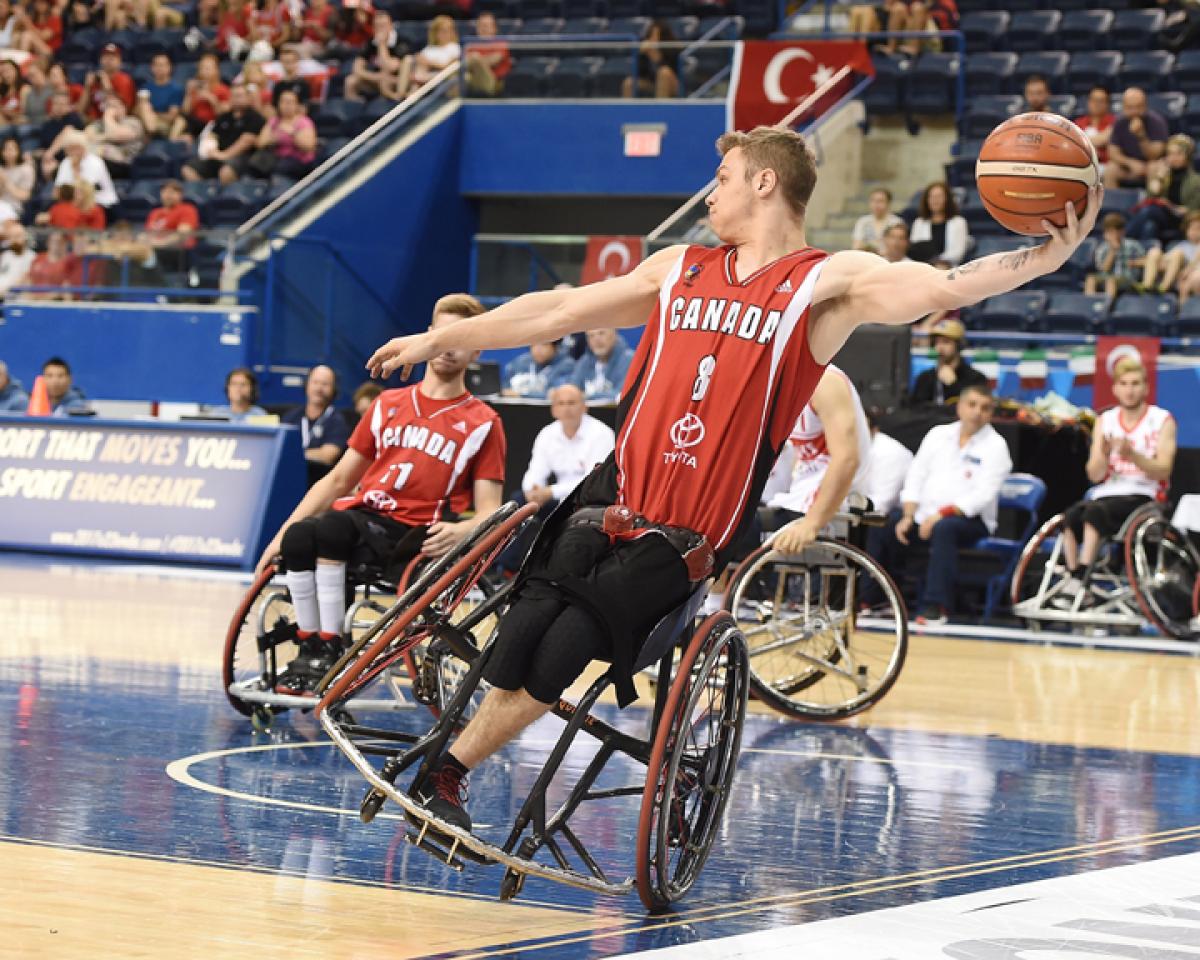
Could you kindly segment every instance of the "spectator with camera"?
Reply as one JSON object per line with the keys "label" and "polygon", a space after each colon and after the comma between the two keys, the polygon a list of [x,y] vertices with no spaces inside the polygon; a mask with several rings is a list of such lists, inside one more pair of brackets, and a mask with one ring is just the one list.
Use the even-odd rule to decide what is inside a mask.
{"label": "spectator with camera", "polygon": [[215,54],[207,53],[200,57],[194,77],[187,81],[180,115],[176,120],[170,136],[174,140],[193,141],[228,108],[231,95],[230,89],[220,80],[219,59]]}

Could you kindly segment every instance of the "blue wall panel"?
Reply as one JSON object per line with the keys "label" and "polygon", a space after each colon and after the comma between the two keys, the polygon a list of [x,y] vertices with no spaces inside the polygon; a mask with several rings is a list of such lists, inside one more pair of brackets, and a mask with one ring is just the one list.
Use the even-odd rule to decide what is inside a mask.
{"label": "blue wall panel", "polygon": [[[462,108],[463,128],[460,187],[464,194],[687,196],[699,189],[713,176],[718,160],[714,144],[725,128],[724,103],[675,103],[660,101],[630,101],[622,103],[468,103]],[[622,127],[629,124],[665,124],[661,157],[625,157]]]}

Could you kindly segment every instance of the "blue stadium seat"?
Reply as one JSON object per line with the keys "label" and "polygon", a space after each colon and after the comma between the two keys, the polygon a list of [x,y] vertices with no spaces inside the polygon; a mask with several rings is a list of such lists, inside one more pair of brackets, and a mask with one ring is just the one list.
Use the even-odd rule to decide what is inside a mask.
{"label": "blue stadium seat", "polygon": [[990,298],[972,312],[973,323],[980,329],[1022,331],[1036,328],[1047,303],[1047,296],[1044,292],[1030,291],[1017,291]]}
{"label": "blue stadium seat", "polygon": [[1030,245],[1030,241],[1025,238],[1009,234],[993,236],[984,236],[977,239],[971,254],[971,258],[979,258],[996,254],[1012,252]]}
{"label": "blue stadium seat", "polygon": [[905,101],[908,110],[915,113],[929,114],[946,113],[954,110],[954,86],[960,63],[958,54],[940,53],[927,53],[922,55],[911,69],[908,77]]}
{"label": "blue stadium seat", "polygon": [[629,57],[624,55],[617,57],[610,57],[604,60],[592,76],[592,86],[593,96],[609,98],[620,97],[625,79],[631,76],[631,61]]}
{"label": "blue stadium seat", "polygon": [[1182,129],[1195,138],[1200,132],[1200,92],[1189,94],[1181,124]]}
{"label": "blue stadium seat", "polygon": [[555,16],[559,7],[557,0],[520,0],[511,8],[519,11],[519,15],[523,18],[549,18]]}
{"label": "blue stadium seat", "polygon": [[700,29],[700,19],[694,16],[671,17],[668,24],[677,41],[684,42],[690,42],[698,36]]}
{"label": "blue stadium seat", "polygon": [[591,79],[603,62],[602,58],[588,57],[570,57],[560,59],[557,68],[548,76],[547,92],[550,97],[560,98],[583,99],[591,94]]}
{"label": "blue stadium seat", "polygon": [[1108,332],[1116,334],[1127,334],[1162,335],[1168,333],[1174,324],[1176,314],[1177,300],[1174,296],[1158,294],[1125,294],[1117,299],[1108,319]]}
{"label": "blue stadium seat", "polygon": [[986,209],[972,184],[963,203],[960,207],[960,213],[967,221],[970,234],[976,238],[988,235],[1007,235],[1007,231],[998,223]]}
{"label": "blue stadium seat", "polygon": [[900,111],[909,64],[908,58],[898,55],[890,56],[878,53],[871,56],[875,71],[875,77],[864,93],[864,103],[868,112],[878,114],[893,114]]}
{"label": "blue stadium seat", "polygon": [[647,5],[645,0],[607,0],[606,8],[610,17],[641,17],[647,14]]}
{"label": "blue stadium seat", "polygon": [[1122,86],[1138,86],[1150,93],[1166,89],[1177,90],[1172,73],[1176,59],[1173,54],[1162,50],[1141,50],[1125,52],[1121,75]]}
{"label": "blue stadium seat", "polygon": [[161,186],[161,180],[146,179],[138,181],[131,181],[131,187],[128,192],[122,195],[119,204],[119,216],[111,216],[114,222],[118,219],[124,219],[136,224],[143,224],[151,211],[161,205],[159,190]]}
{"label": "blue stadium seat", "polygon": [[639,40],[644,38],[649,29],[651,21],[649,17],[637,16],[613,16],[609,22],[609,33],[616,35],[631,35]]}
{"label": "blue stadium seat", "polygon": [[970,99],[963,117],[962,126],[962,134],[965,138],[980,139],[986,138],[998,124],[1020,112],[1023,101],[1020,96],[1012,94],[976,96]]}
{"label": "blue stadium seat", "polygon": [[959,28],[964,35],[967,54],[990,51],[998,48],[1008,27],[1011,16],[1007,11],[986,10],[962,14]]}
{"label": "blue stadium seat", "polygon": [[1105,39],[1112,26],[1114,15],[1110,10],[1093,9],[1073,11],[1066,13],[1059,28],[1057,37],[1059,48],[1068,51],[1094,51],[1105,45]]}
{"label": "blue stadium seat", "polygon": [[1111,34],[1112,45],[1116,49],[1124,51],[1138,51],[1156,48],[1157,34],[1162,30],[1166,14],[1160,9],[1140,9],[1138,10],[1122,10],[1116,13]]}
{"label": "blue stadium seat", "polygon": [[1189,49],[1179,53],[1174,67],[1171,74],[1171,87],[1189,93],[1200,93],[1200,49]]}
{"label": "blue stadium seat", "polygon": [[987,579],[983,621],[988,622],[1008,591],[1022,551],[1037,529],[1040,511],[1047,492],[1047,483],[1035,475],[1017,472],[1012,474],[1003,482],[998,499],[998,510],[1022,514],[1024,518],[1022,528],[1014,540],[990,535],[976,543],[972,549],[997,554],[1004,562],[1003,568]]}
{"label": "blue stadium seat", "polygon": [[[1054,5],[1065,12],[1094,9],[1099,5],[1098,0],[1055,0]],[[1104,0],[1103,7],[1111,10],[1127,8],[1129,4],[1124,0]]]}
{"label": "blue stadium seat", "polygon": [[155,55],[162,53],[173,55],[176,48],[182,39],[184,31],[180,30],[156,30],[139,36],[135,42],[131,51],[131,58],[134,64],[148,64]]}
{"label": "blue stadium seat", "polygon": [[1087,274],[1093,271],[1094,256],[1097,240],[1093,237],[1086,237],[1067,261],[1058,271],[1040,278],[1038,284],[1039,288],[1054,290],[1059,289],[1076,292],[1082,290]]}
{"label": "blue stadium seat", "polygon": [[1176,333],[1181,336],[1195,336],[1200,335],[1200,298],[1192,297],[1180,308],[1176,323]]}
{"label": "blue stadium seat", "polygon": [[1093,86],[1100,85],[1113,93],[1117,88],[1123,57],[1120,52],[1114,51],[1077,52],[1072,56],[1068,72],[1067,91],[1084,97]]}
{"label": "blue stadium seat", "polygon": [[1073,94],[1057,94],[1049,97],[1048,106],[1050,112],[1072,119],[1087,111],[1079,107],[1078,98]]}
{"label": "blue stadium seat", "polygon": [[561,0],[561,11],[563,16],[568,19],[577,18],[589,18],[599,16],[600,6],[595,0]]}
{"label": "blue stadium seat", "polygon": [[1039,74],[1045,78],[1052,93],[1066,93],[1066,74],[1071,55],[1062,51],[1026,52],[1020,55],[1011,81],[1013,93],[1022,90],[1027,77],[1033,74]]}
{"label": "blue stadium seat", "polygon": [[1011,79],[1014,73],[1019,59],[1017,54],[1010,52],[996,52],[992,53],[977,53],[967,57],[965,65],[965,86],[968,97],[1011,92]]}
{"label": "blue stadium seat", "polygon": [[82,63],[92,65],[96,63],[99,50],[104,42],[104,36],[99,29],[84,28],[73,31],[67,35],[57,53],[57,59],[62,62],[71,64]]}
{"label": "blue stadium seat", "polygon": [[742,38],[746,30],[746,17],[738,15],[730,17],[710,17],[700,16],[699,21],[698,35],[702,37],[710,33],[719,25],[723,28],[714,34],[713,39],[732,41]]}
{"label": "blue stadium seat", "polygon": [[557,65],[557,59],[548,57],[523,57],[515,63],[505,80],[504,91],[505,96],[515,98],[538,98],[546,95],[548,79]]}
{"label": "blue stadium seat", "polygon": [[947,166],[947,178],[952,186],[972,187],[974,183],[975,168],[979,152],[982,146],[983,140],[979,139],[970,140],[966,139],[958,141],[958,154],[954,156]]}
{"label": "blue stadium seat", "polygon": [[163,141],[152,141],[135,156],[132,162],[130,176],[135,181],[173,177],[178,174],[178,164],[175,156]]}
{"label": "blue stadium seat", "polygon": [[1100,219],[1110,213],[1120,213],[1127,218],[1140,199],[1140,193],[1137,189],[1121,188],[1114,188],[1105,190]]}
{"label": "blue stadium seat", "polygon": [[1177,132],[1182,128],[1187,106],[1187,94],[1180,92],[1167,92],[1147,93],[1147,107],[1161,114],[1167,121],[1172,133]]}
{"label": "blue stadium seat", "polygon": [[1056,333],[1071,333],[1094,334],[1103,331],[1110,305],[1106,296],[1098,294],[1091,295],[1075,292],[1068,293],[1056,293],[1052,295],[1042,317],[1042,329]]}
{"label": "blue stadium seat", "polygon": [[1045,4],[1040,0],[1007,0],[1005,7],[1013,12],[1037,10],[1041,9]]}
{"label": "blue stadium seat", "polygon": [[352,121],[363,112],[364,104],[360,102],[340,99],[330,99],[320,105],[312,118],[316,127],[318,135],[323,138],[342,136],[353,136]]}
{"label": "blue stadium seat", "polygon": [[268,188],[265,183],[257,181],[241,180],[220,189],[206,205],[209,222],[217,226],[237,226],[244,222],[260,208],[265,200]]}
{"label": "blue stadium seat", "polygon": [[1014,13],[1004,39],[1005,48],[1018,52],[1039,51],[1055,47],[1056,33],[1063,18],[1059,10],[1030,10]]}
{"label": "blue stadium seat", "polygon": [[524,16],[520,30],[520,35],[529,36],[558,35],[562,30],[564,23],[562,19],[551,17],[535,17]]}
{"label": "blue stadium seat", "polygon": [[599,17],[580,17],[565,19],[562,32],[564,35],[579,36],[598,34],[608,33],[608,19]]}

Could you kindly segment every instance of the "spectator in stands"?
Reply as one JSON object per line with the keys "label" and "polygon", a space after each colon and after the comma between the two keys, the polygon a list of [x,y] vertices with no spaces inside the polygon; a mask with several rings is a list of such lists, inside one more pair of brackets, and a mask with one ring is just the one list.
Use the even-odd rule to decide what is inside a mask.
{"label": "spectator in stands", "polygon": [[[646,36],[639,46],[637,62],[637,95],[661,98],[672,98],[677,96],[679,88],[679,49],[668,45],[677,42],[667,20],[657,19],[652,24]],[[628,76],[623,83],[623,96],[634,97],[633,78]]]}
{"label": "spectator in stands", "polygon": [[241,84],[234,84],[231,90],[230,109],[218,116],[209,135],[201,137],[197,147],[197,156],[182,167],[183,178],[190,181],[218,178],[225,185],[236,182],[246,170],[264,124],[263,116],[251,105],[247,88]]}
{"label": "spectator in stands", "polygon": [[106,108],[109,95],[116,94],[124,103],[127,111],[135,109],[136,88],[132,77],[121,69],[122,63],[121,49],[116,44],[108,43],[102,49],[100,56],[100,69],[88,74],[76,108],[89,120],[99,120]]}
{"label": "spectator in stands", "polygon": [[1102,285],[1105,294],[1114,299],[1118,293],[1138,288],[1141,277],[1139,272],[1146,264],[1145,250],[1141,244],[1125,236],[1126,221],[1124,216],[1118,213],[1110,213],[1102,219],[1103,239],[1095,248],[1094,259],[1095,272],[1088,275],[1085,281],[1084,293],[1095,294]]}
{"label": "spectator in stands", "polygon": [[887,230],[896,225],[905,226],[905,238],[907,242],[907,228],[901,218],[891,210],[892,194],[887,188],[877,187],[869,193],[869,206],[870,212],[858,218],[853,228],[852,237],[852,249],[879,252],[884,248],[883,237]]}
{"label": "spectator in stands", "polygon": [[266,416],[267,412],[261,407],[257,405],[259,389],[256,374],[248,367],[237,367],[228,373],[225,382],[226,405],[212,408],[209,412],[217,416],[225,416],[232,422],[243,422],[250,417]]}
{"label": "spectator in stands", "polygon": [[184,198],[182,186],[176,180],[167,180],[160,189],[161,206],[153,209],[147,216],[145,240],[157,250],[157,256],[165,269],[174,272],[184,272],[188,265],[188,253],[195,245],[195,233],[200,226],[198,209]]}
{"label": "spectator in stands", "polygon": [[40,57],[53,58],[62,45],[64,34],[64,30],[62,18],[51,0],[33,0],[33,9],[26,28],[21,35],[20,48]]}
{"label": "spectator in stands", "polygon": [[1154,270],[1162,245],[1175,239],[1180,235],[1184,216],[1189,212],[1200,208],[1200,175],[1191,167],[1196,144],[1191,137],[1184,134],[1177,134],[1168,139],[1164,158],[1148,164],[1147,179],[1147,198],[1136,207],[1127,225],[1126,232],[1130,238],[1139,242],[1147,251],[1147,286],[1153,286]]}
{"label": "spectator in stands", "polygon": [[[292,41],[294,33],[291,14],[286,3],[281,0],[256,0],[250,19],[250,27],[249,38],[253,46],[247,59],[258,60],[267,60],[274,59],[274,49]],[[255,49],[260,43],[265,49],[262,53]]]}
{"label": "spectator in stands", "polygon": [[51,98],[54,92],[47,79],[45,69],[39,61],[35,60],[28,63],[25,74],[26,85],[24,99],[26,122],[38,127],[48,119]]}
{"label": "spectator in stands", "polygon": [[[944,624],[954,607],[954,580],[959,551],[974,544],[997,529],[999,489],[1012,470],[1012,460],[1006,443],[990,424],[995,402],[986,384],[971,384],[964,389],[957,406],[958,422],[933,427],[924,438],[905,477],[899,509],[894,509],[871,551],[894,578],[901,578],[908,553],[918,540],[929,544],[928,566],[919,603],[918,623],[929,625]],[[875,603],[876,585],[869,584],[863,599]]]}
{"label": "spectator in stands", "polygon": [[146,30],[177,28],[182,26],[185,18],[183,12],[156,0],[104,0],[105,28],[109,32],[119,30],[133,29]]}
{"label": "spectator in stands", "polygon": [[55,173],[54,183],[58,186],[68,183],[78,186],[82,181],[94,186],[96,202],[105,208],[114,205],[119,199],[106,164],[99,156],[89,150],[88,139],[83,132],[68,129],[63,131],[62,140],[64,156]]}
{"label": "spectator in stands", "polygon": [[[930,32],[956,29],[959,17],[955,0],[931,0],[927,2],[906,2],[902,0],[885,0],[879,8],[869,4],[852,6],[850,13],[849,33],[868,33],[879,32],[885,29],[890,33],[901,32]],[[900,39],[892,38],[880,46],[884,53],[894,53],[898,48],[912,56],[920,53],[921,41],[914,38]]]}
{"label": "spectator in stands", "polygon": [[338,415],[333,403],[337,393],[337,377],[332,368],[325,365],[317,365],[310,370],[305,382],[305,403],[290,410],[281,417],[281,422],[298,426],[301,431],[302,446],[308,465],[308,478],[310,486],[323,477],[338,460],[346,448],[350,433],[349,426],[343,417]]}
{"label": "spectator in stands", "polygon": [[925,189],[919,204],[918,215],[911,226],[909,234],[909,257],[916,261],[952,267],[957,266],[965,256],[970,239],[966,220],[958,212],[958,207],[948,184],[944,182],[933,182]]}
{"label": "spectator in stands", "polygon": [[77,184],[63,184],[58,186],[55,191],[56,202],[47,210],[37,215],[34,222],[40,226],[47,226],[68,231],[78,229],[97,231],[105,229],[107,221],[106,211],[95,202],[95,189],[86,181],[82,181]]}
{"label": "spectator in stands", "polygon": [[82,83],[75,83],[70,80],[63,64],[55,62],[50,64],[46,69],[47,83],[51,86],[53,93],[66,93],[70,95],[73,109],[78,100],[83,88]]}
{"label": "spectator in stands", "polygon": [[332,55],[340,59],[361,51],[369,45],[375,35],[376,12],[369,0],[343,0],[334,17],[334,37],[328,46],[327,55]]}
{"label": "spectator in stands", "polygon": [[1102,172],[1108,161],[1108,146],[1116,118],[1111,110],[1110,95],[1105,87],[1096,85],[1089,91],[1087,99],[1087,113],[1074,121],[1089,138],[1096,150]]}
{"label": "spectator in stands", "polygon": [[91,150],[105,162],[110,176],[116,179],[128,179],[133,160],[146,144],[146,132],[140,120],[129,114],[122,99],[115,94],[109,94],[103,113],[97,121],[89,125],[85,130]]}
{"label": "spectator in stands", "polygon": [[914,458],[912,451],[882,430],[880,424],[884,411],[878,407],[870,407],[866,412],[871,434],[870,468],[867,476],[868,495],[875,511],[886,515],[898,506],[902,487],[909,468]]}
{"label": "spectator in stands", "polygon": [[370,407],[373,402],[383,391],[383,387],[376,381],[368,380],[363,383],[355,390],[352,400],[355,421],[361,418]]}
{"label": "spectator in stands", "polygon": [[106,234],[76,242],[76,248],[107,258],[95,262],[89,271],[88,283],[114,286],[147,287],[160,288],[166,286],[167,281],[154,250],[145,237],[136,237],[132,224],[125,220],[116,221]]}
{"label": "spectator in stands", "polygon": [[476,23],[476,35],[482,41],[468,45],[465,52],[466,70],[468,87],[474,92],[489,96],[497,95],[502,90],[504,81],[511,69],[512,61],[508,42],[492,39],[498,36],[498,25],[494,14],[488,10],[479,13]]}
{"label": "spectator in stands", "polygon": [[[79,285],[82,279],[79,260],[70,251],[66,234],[59,232],[53,232],[46,237],[46,250],[36,255],[31,264],[28,277],[29,286],[50,287],[67,287]],[[69,300],[73,298],[69,293],[45,291],[25,294],[28,299]]]}
{"label": "spectator in stands", "polygon": [[231,94],[230,89],[220,80],[219,61],[215,54],[207,53],[198,60],[196,75],[186,83],[181,115],[177,120],[171,134],[171,139],[193,141],[228,108]]}
{"label": "spectator in stands", "polygon": [[908,255],[909,241],[909,234],[907,225],[902,221],[887,228],[883,233],[881,254],[885,260],[892,263],[906,261],[910,259]]}
{"label": "spectator in stands", "polygon": [[[19,139],[9,136],[0,143],[0,219],[9,219],[20,217],[25,204],[32,195],[36,180],[36,175],[32,165],[22,150]],[[6,217],[4,207],[10,208],[13,212],[13,217]]]}
{"label": "spectator in stands", "polygon": [[1049,112],[1050,87],[1045,77],[1039,74],[1032,74],[1027,77],[1024,86],[1024,102],[1022,106],[1022,112]]}
{"label": "spectator in stands", "polygon": [[24,99],[26,93],[25,82],[15,61],[8,59],[0,60],[0,122],[8,124],[16,124],[25,122]]}
{"label": "spectator in stands", "polygon": [[316,165],[318,141],[315,124],[303,111],[294,90],[284,90],[278,101],[278,113],[264,124],[257,138],[257,150],[251,162],[251,168],[256,175],[265,177],[274,173],[298,180],[307,175]]}
{"label": "spectator in stands", "polygon": [[516,396],[539,400],[546,399],[551,389],[571,379],[575,368],[575,361],[561,349],[558,342],[548,341],[532,345],[527,352],[519,355],[505,365],[502,394],[508,396]]}
{"label": "spectator in stands", "polygon": [[398,87],[398,98],[406,93],[414,92],[426,83],[439,72],[457,62],[461,59],[462,51],[454,21],[451,17],[443,14],[435,17],[430,21],[426,46],[413,57],[408,89]]}
{"label": "spectator in stands", "polygon": [[1168,292],[1175,288],[1179,294],[1181,307],[1192,296],[1200,292],[1200,211],[1194,211],[1184,219],[1185,238],[1171,248],[1164,259],[1164,275],[1159,287],[1160,292]]}
{"label": "spectator in stands", "polygon": [[38,138],[41,149],[41,167],[44,180],[52,178],[57,168],[63,147],[63,132],[67,129],[82,131],[85,125],[83,120],[73,107],[73,101],[69,93],[57,90],[52,93],[49,108],[49,116],[39,127]]}
{"label": "spectator in stands", "polygon": [[373,33],[364,56],[357,57],[351,73],[345,80],[344,95],[347,100],[363,101],[379,95],[392,99],[400,99],[408,89],[411,66],[408,56],[409,45],[397,32],[388,13],[381,10],[375,12],[373,19]]}
{"label": "spectator in stands", "polygon": [[185,89],[174,77],[174,68],[171,58],[165,53],[158,53],[150,60],[151,80],[139,90],[135,114],[150,137],[168,138],[184,105]]}
{"label": "spectator in stands", "polygon": [[589,401],[600,403],[616,403],[633,357],[634,352],[614,328],[600,328],[587,331],[588,350],[577,362],[569,380],[582,390]]}
{"label": "spectator in stands", "polygon": [[1105,187],[1145,187],[1149,163],[1164,156],[1169,133],[1168,123],[1160,114],[1148,108],[1145,91],[1131,86],[1123,94],[1121,115],[1114,123],[1109,142],[1109,158],[1104,170]]}
{"label": "spectator in stands", "polygon": [[300,74],[300,53],[294,45],[290,45],[280,50],[279,59],[282,75],[275,83],[271,92],[273,105],[278,111],[279,99],[286,90],[295,94],[302,112],[306,112],[311,92],[309,82]]}
{"label": "spectator in stands", "polygon": [[29,398],[20,381],[11,378],[6,364],[0,359],[0,413],[23,413],[27,410]]}
{"label": "spectator in stands", "polygon": [[337,12],[327,0],[311,0],[301,13],[298,28],[299,35],[297,43],[300,55],[318,59],[326,55],[326,47],[334,37],[334,29],[337,18]]}
{"label": "spectator in stands", "polygon": [[102,4],[98,2],[93,5],[89,0],[70,0],[64,12],[64,32],[71,33],[97,26],[97,21],[96,15],[102,13]]}
{"label": "spectator in stands", "polygon": [[237,81],[245,85],[249,96],[249,102],[266,119],[274,115],[274,103],[271,91],[271,86],[261,61],[247,61]]}
{"label": "spectator in stands", "polygon": [[960,320],[950,319],[930,328],[931,345],[937,355],[936,366],[921,373],[916,379],[910,401],[915,405],[941,405],[961,396],[969,386],[982,385],[986,388],[987,380],[986,376],[968,364],[962,354],[965,343],[965,329]]}
{"label": "spectator in stands", "polygon": [[64,416],[73,411],[86,411],[90,409],[83,390],[74,384],[70,367],[64,359],[55,355],[45,362],[41,372],[46,388],[52,416]]}
{"label": "spectator in stands", "polygon": [[217,33],[214,46],[221,55],[228,55],[234,59],[242,59],[247,49],[253,5],[249,0],[220,0],[218,7]]}

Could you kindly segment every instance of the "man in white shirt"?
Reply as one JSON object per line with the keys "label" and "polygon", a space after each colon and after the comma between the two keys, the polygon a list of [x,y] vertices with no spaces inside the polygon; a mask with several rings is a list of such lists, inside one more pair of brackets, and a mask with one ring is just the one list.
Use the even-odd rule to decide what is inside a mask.
{"label": "man in white shirt", "polygon": [[907,473],[901,496],[901,508],[892,511],[887,525],[872,552],[894,578],[898,579],[910,548],[920,541],[928,543],[929,559],[916,622],[931,625],[944,624],[953,606],[954,577],[959,549],[973,545],[996,529],[1000,488],[1012,470],[1012,460],[1006,443],[990,424],[995,402],[987,385],[972,384],[964,388],[957,405],[958,422],[933,427],[925,437]]}
{"label": "man in white shirt", "polygon": [[881,412],[877,407],[866,412],[871,432],[870,460],[871,468],[868,474],[867,495],[871,500],[875,511],[887,515],[899,504],[901,491],[915,455],[903,444],[879,429],[879,416]]}
{"label": "man in white shirt", "polygon": [[28,245],[26,231],[19,221],[14,220],[4,224],[4,232],[6,247],[0,255],[0,297],[6,296],[11,288],[28,283],[29,274],[34,258],[34,253]]}
{"label": "man in white shirt", "polygon": [[[604,461],[615,447],[615,436],[612,428],[588,414],[583,390],[573,384],[563,384],[550,391],[551,411],[554,421],[540,431],[533,444],[530,462],[522,482],[522,492],[513,498],[540,505],[538,520],[544,520],[553,510],[596,465]],[[505,570],[515,570],[520,565],[537,525],[531,524],[532,529],[520,536],[502,553],[497,563]]]}

